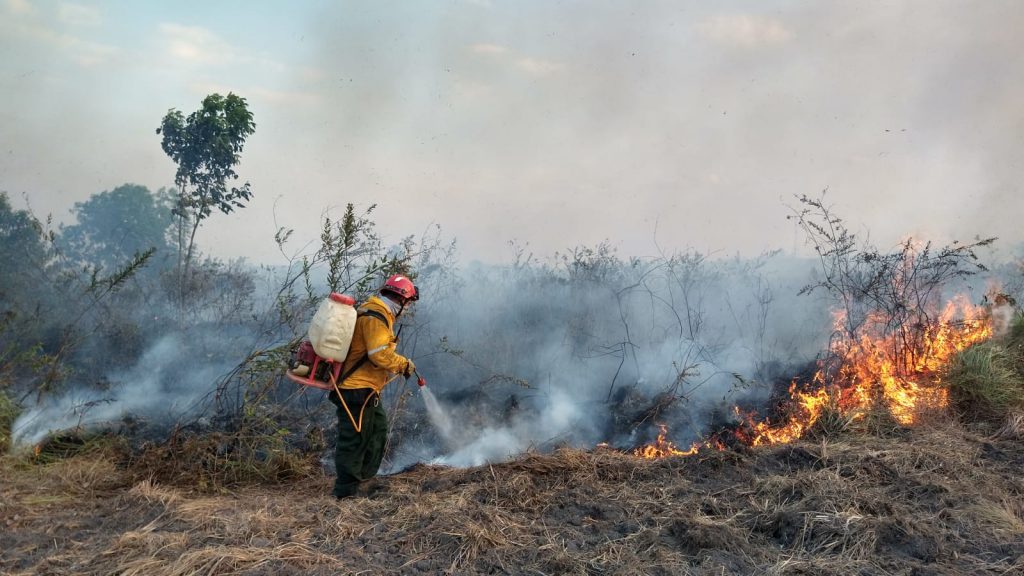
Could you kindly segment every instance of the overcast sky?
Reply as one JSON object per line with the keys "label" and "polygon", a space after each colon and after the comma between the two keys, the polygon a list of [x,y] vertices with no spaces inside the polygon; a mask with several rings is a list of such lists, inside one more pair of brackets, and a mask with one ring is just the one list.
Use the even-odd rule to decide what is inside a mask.
{"label": "overcast sky", "polygon": [[175,166],[161,151],[155,128],[170,107],[191,113],[210,92],[234,92],[248,99],[257,125],[237,169],[256,194],[248,207],[235,215],[213,215],[199,239],[212,255],[275,262],[275,226],[298,228],[346,205],[377,203],[380,231],[392,242],[436,224],[458,241],[463,259],[508,260],[510,239],[527,244],[539,255],[608,239],[625,256],[688,248],[749,256],[775,247],[790,250],[803,243],[786,216],[796,194],[815,194],[826,187],[838,212],[883,248],[909,235],[942,241],[996,235],[1006,249],[1024,240],[1021,184],[1024,180],[1024,1],[808,2],[598,1],[298,2],[79,2],[0,0],[0,187],[21,207],[26,194],[35,212],[67,221],[72,203],[129,181],[155,189],[172,184]]}

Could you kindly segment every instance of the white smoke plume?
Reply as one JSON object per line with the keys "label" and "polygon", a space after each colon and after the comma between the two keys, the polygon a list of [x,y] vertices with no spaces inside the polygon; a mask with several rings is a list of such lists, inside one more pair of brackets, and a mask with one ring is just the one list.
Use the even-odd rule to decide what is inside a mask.
{"label": "white smoke plume", "polygon": [[421,300],[414,316],[415,336],[404,346],[431,383],[423,398],[429,417],[442,441],[400,444],[388,468],[395,471],[420,460],[463,467],[501,460],[530,449],[546,450],[562,445],[589,447],[608,440],[623,448],[646,440],[655,422],[631,420],[639,409],[665,393],[677,396],[676,404],[662,415],[678,443],[694,440],[708,428],[710,411],[742,394],[767,396],[775,378],[794,375],[785,371],[813,360],[826,344],[830,325],[827,303],[821,297],[796,295],[809,278],[810,262],[777,257],[754,260],[712,260],[694,254],[637,264],[592,254],[580,262],[510,268],[473,266],[451,287],[436,286],[424,278],[425,294],[447,294],[442,301]]}
{"label": "white smoke plume", "polygon": [[24,411],[14,423],[12,436],[15,445],[35,444],[52,432],[76,428],[92,428],[116,422],[125,417],[162,422],[172,422],[196,408],[196,401],[212,390],[219,378],[223,376],[237,358],[226,354],[214,356],[211,351],[223,352],[223,348],[215,348],[208,335],[172,333],[160,339],[142,355],[133,366],[121,367],[116,365],[116,359],[112,357],[110,371],[104,376],[113,385],[106,391],[70,382],[66,394],[55,397],[44,397],[42,401]]}

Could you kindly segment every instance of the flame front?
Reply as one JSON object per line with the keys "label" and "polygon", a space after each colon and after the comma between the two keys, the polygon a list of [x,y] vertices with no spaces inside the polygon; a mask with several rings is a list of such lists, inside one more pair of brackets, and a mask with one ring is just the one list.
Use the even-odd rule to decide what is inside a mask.
{"label": "flame front", "polygon": [[[940,371],[955,354],[974,344],[987,340],[992,334],[991,314],[984,308],[971,305],[965,297],[957,297],[949,302],[935,320],[922,327],[898,326],[896,331],[882,314],[871,314],[858,329],[856,338],[839,336],[830,346],[829,360],[821,362],[811,382],[801,390],[795,380],[790,384],[787,401],[782,408],[785,420],[778,423],[733,408],[742,425],[731,434],[741,443],[752,446],[788,443],[800,438],[828,411],[853,419],[861,418],[870,409],[885,408],[901,425],[914,425],[922,412],[947,408],[949,400],[947,390],[941,386]],[[655,443],[636,449],[634,453],[645,458],[692,455],[703,449],[724,450],[724,444],[717,435],[692,445],[688,451],[678,450],[667,438],[666,425],[660,425],[660,432]],[[834,316],[836,334],[845,334],[846,316],[837,312]]]}
{"label": "flame front", "polygon": [[[819,367],[813,382],[821,387],[811,392],[798,392],[795,381],[789,388],[791,403],[788,420],[775,426],[766,420],[758,422],[754,414],[741,415],[750,430],[747,443],[753,446],[789,442],[800,437],[817,422],[827,407],[843,415],[856,418],[873,407],[885,407],[899,424],[913,425],[923,411],[943,409],[948,406],[948,391],[940,385],[939,371],[958,352],[974,344],[988,339],[992,334],[991,322],[984,309],[972,305],[962,296],[948,302],[938,319],[916,333],[908,331],[887,331],[885,319],[880,313],[869,316],[859,331],[859,338],[839,338],[834,341],[830,351],[836,368],[834,374],[828,375],[825,367]],[[843,314],[835,314],[836,331],[840,334],[846,319]]]}
{"label": "flame front", "polygon": [[690,456],[696,454],[700,447],[700,443],[694,443],[688,451],[678,450],[672,442],[667,439],[667,427],[663,424],[659,424],[659,433],[655,442],[651,444],[638,448],[634,452],[635,455],[648,459],[662,458],[672,456]]}

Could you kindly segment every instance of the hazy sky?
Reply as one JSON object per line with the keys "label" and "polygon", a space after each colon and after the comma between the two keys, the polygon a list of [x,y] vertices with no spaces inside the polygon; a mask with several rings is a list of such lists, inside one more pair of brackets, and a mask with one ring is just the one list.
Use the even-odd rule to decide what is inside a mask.
{"label": "hazy sky", "polygon": [[232,216],[214,215],[200,234],[203,247],[215,255],[275,262],[275,226],[313,227],[302,238],[312,238],[321,212],[377,202],[380,231],[392,242],[436,224],[458,239],[463,258],[509,259],[513,239],[542,254],[608,239],[625,256],[688,248],[746,254],[798,246],[802,240],[785,217],[794,194],[815,194],[826,187],[838,212],[884,247],[910,234],[938,240],[997,234],[1006,248],[1024,240],[1020,184],[1024,179],[1024,1],[810,2],[596,1],[300,2],[79,2],[0,0],[0,185],[20,207],[26,194],[36,212],[67,220],[71,204],[129,181],[156,189],[172,183],[175,166],[162,152],[154,129],[170,107],[191,113],[207,93],[234,91],[249,100],[257,124],[238,169],[256,193],[249,207]]}

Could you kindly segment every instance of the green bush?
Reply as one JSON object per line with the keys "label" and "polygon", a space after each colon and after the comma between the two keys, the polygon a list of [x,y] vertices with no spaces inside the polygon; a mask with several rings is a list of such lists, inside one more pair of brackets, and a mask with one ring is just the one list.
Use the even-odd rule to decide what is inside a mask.
{"label": "green bush", "polygon": [[4,453],[9,449],[10,445],[12,429],[14,423],[20,411],[14,401],[9,398],[3,391],[0,391],[0,454]]}
{"label": "green bush", "polygon": [[1024,314],[1017,313],[1014,317],[1007,335],[1005,345],[1008,352],[1013,358],[1017,372],[1024,375]]}
{"label": "green bush", "polygon": [[[949,387],[954,401],[963,415],[971,419],[992,420],[1002,420],[1010,412],[1024,409],[1024,357],[1020,343],[1014,343],[1012,334],[1006,341],[990,341],[976,345],[959,353],[949,365],[944,380]],[[1023,335],[1024,331],[1015,330]]]}

